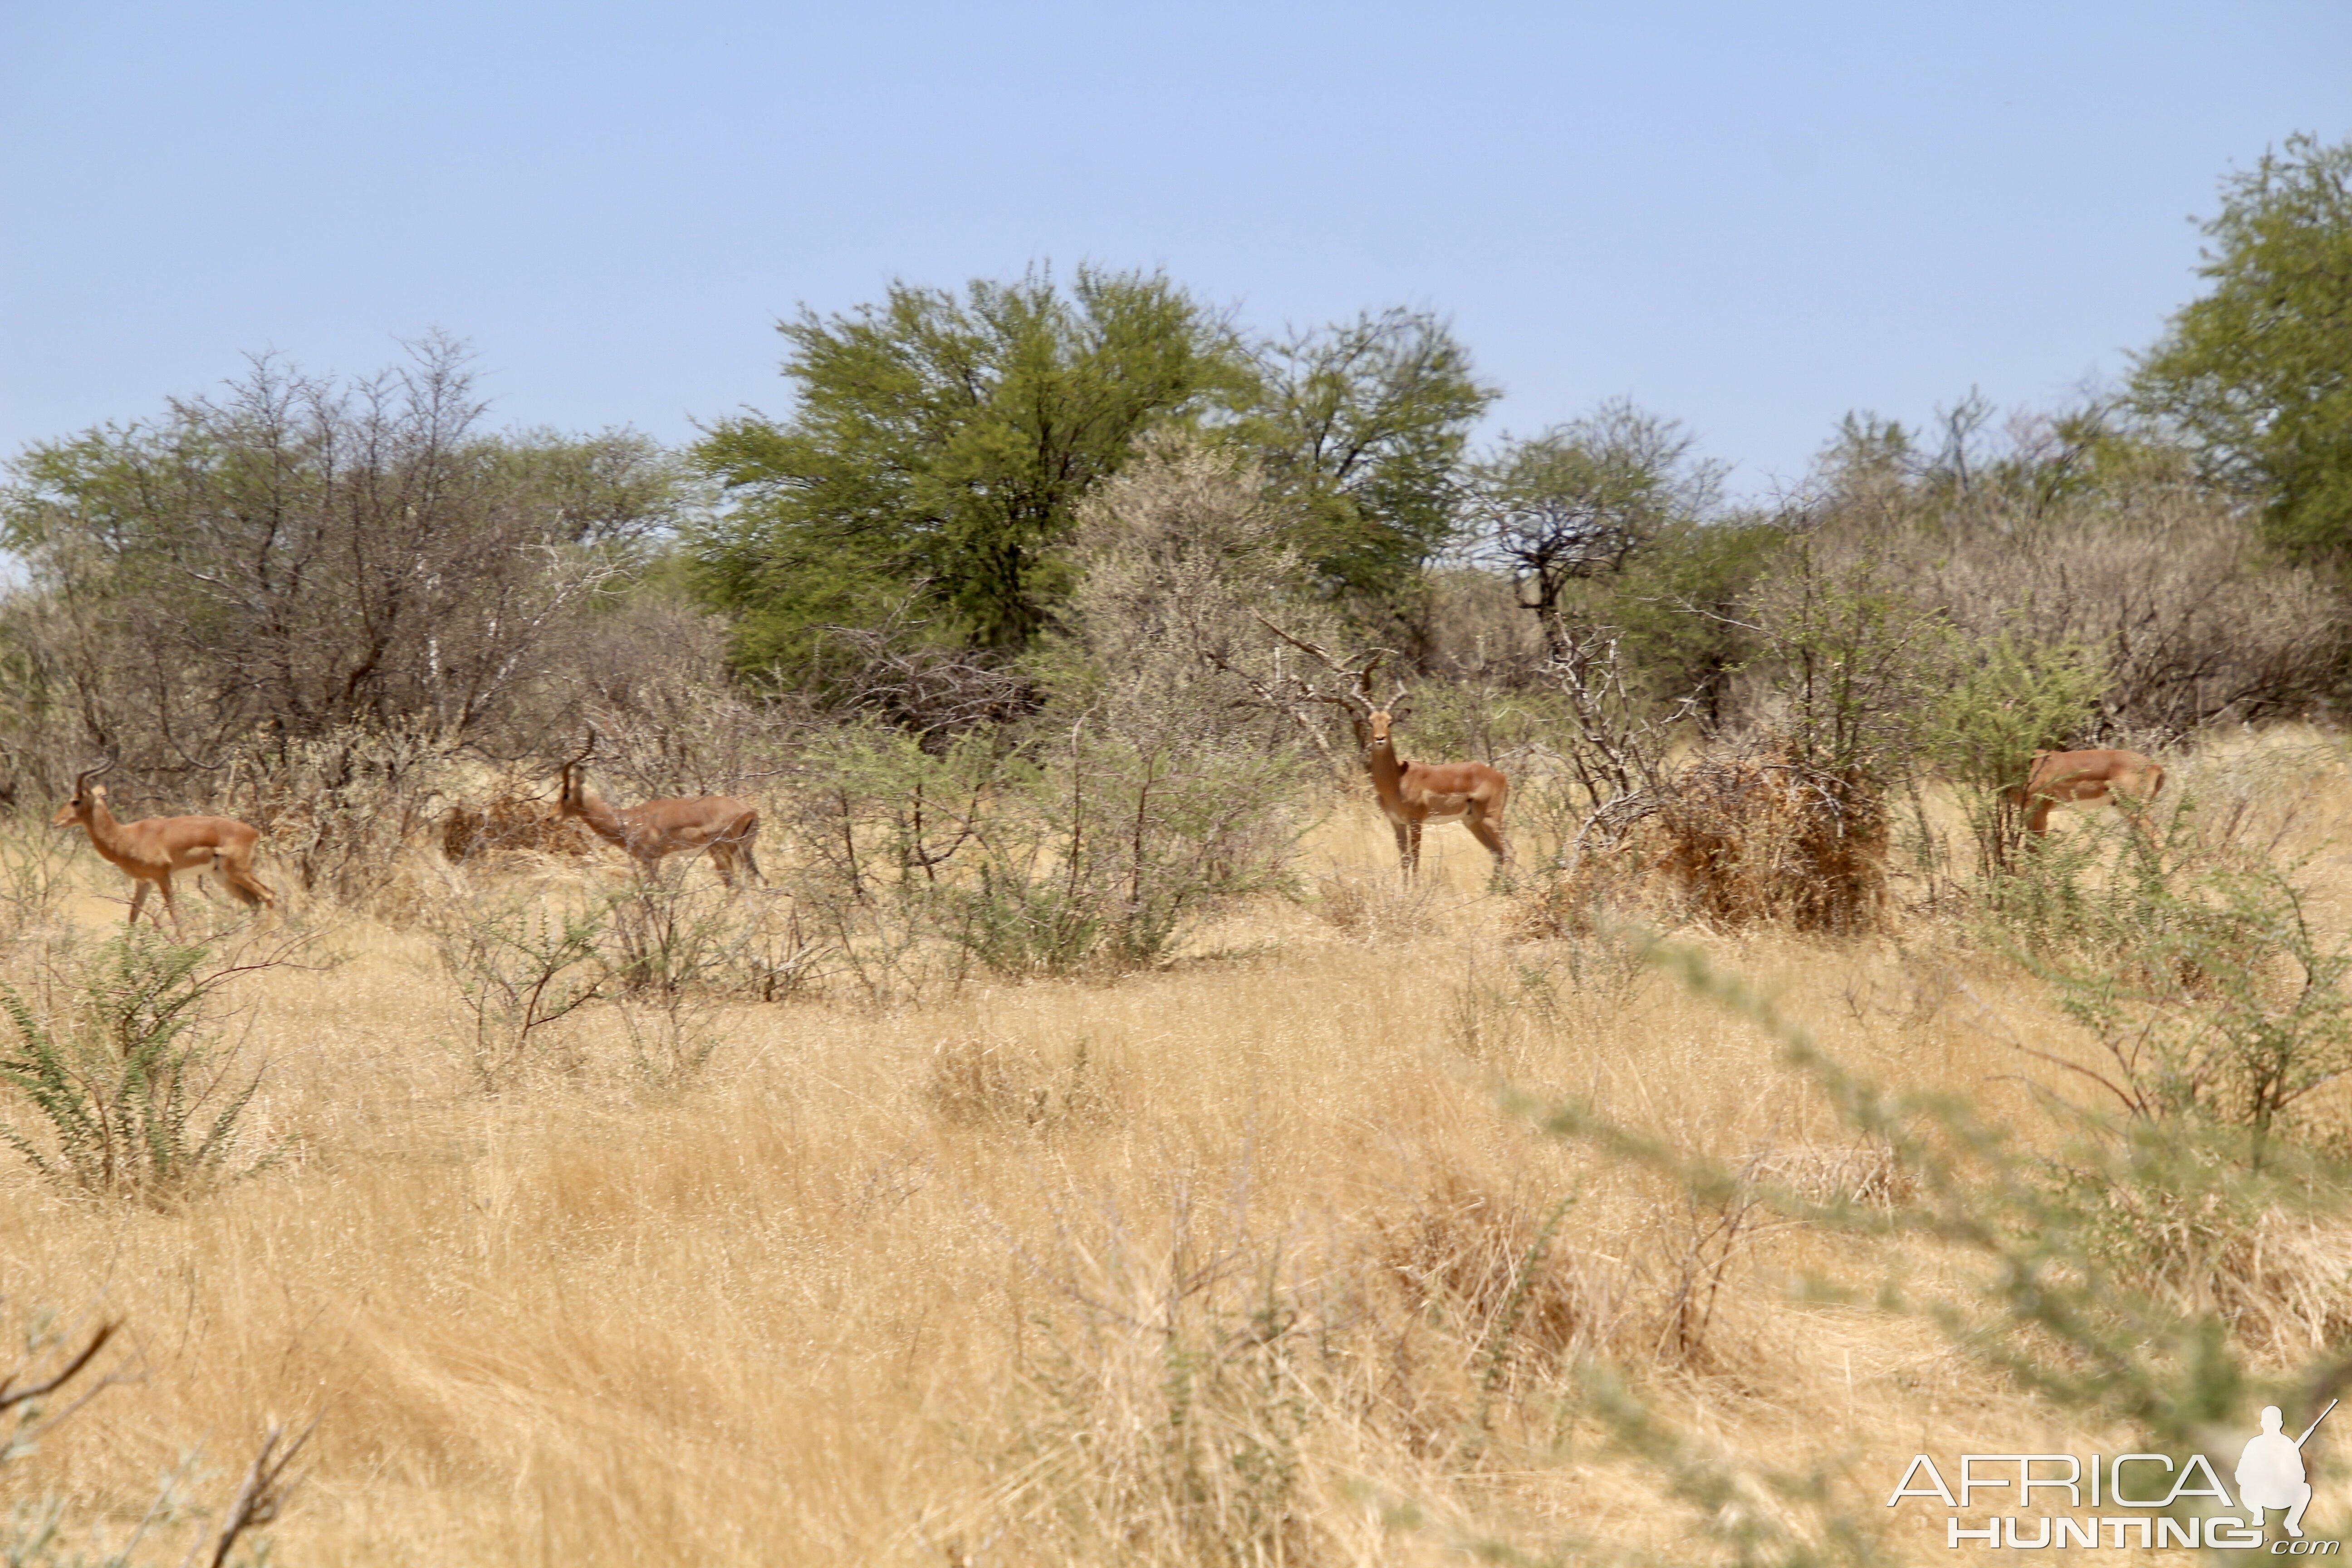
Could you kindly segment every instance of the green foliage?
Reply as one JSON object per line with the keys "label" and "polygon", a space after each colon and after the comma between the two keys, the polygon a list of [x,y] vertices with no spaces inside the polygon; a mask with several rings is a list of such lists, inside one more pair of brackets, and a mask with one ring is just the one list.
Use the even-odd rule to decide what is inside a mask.
{"label": "green foliage", "polygon": [[2352,970],[2352,947],[2315,929],[2295,871],[2242,853],[2213,854],[2195,832],[2195,803],[2185,798],[2163,822],[2120,832],[2082,834],[2084,848],[2030,856],[2002,885],[2003,910],[2021,960],[2053,986],[2058,1004],[2098,1044],[2098,1066],[2065,1065],[2132,1119],[2203,1123],[2220,1139],[2234,1129],[2242,1141],[2228,1152],[2241,1163],[2256,1167],[2297,1102],[2352,1070],[2352,1002],[2343,985]]}
{"label": "green foliage", "polygon": [[530,892],[450,901],[436,911],[434,932],[437,954],[475,1025],[467,1058],[480,1087],[494,1091],[506,1084],[524,1060],[538,1035],[602,995],[615,978],[599,949],[612,910],[605,901],[546,900]]}
{"label": "green foliage", "polygon": [[1695,696],[1698,718],[1712,730],[1730,718],[1733,676],[1757,651],[1756,635],[1745,623],[1746,602],[1787,541],[1785,533],[1765,521],[1747,518],[1708,521],[1673,520],[1647,538],[1613,573],[1572,584],[1562,598],[1563,614],[1570,621],[1614,628],[1630,681],[1650,702],[1667,708]]}
{"label": "green foliage", "polygon": [[125,1196],[160,1207],[263,1169],[276,1151],[239,1164],[241,1120],[261,1082],[260,1071],[235,1082],[236,1050],[222,1044],[210,1016],[219,990],[238,966],[205,973],[208,949],[175,944],[152,928],[130,925],[77,962],[48,989],[54,1005],[41,1009],[13,986],[0,985],[0,1005],[11,1031],[10,1055],[0,1058],[0,1079],[23,1094],[47,1126],[47,1137],[37,1139],[16,1126],[0,1131],[45,1177],[79,1193]]}
{"label": "green foliage", "polygon": [[1260,457],[1271,495],[1288,504],[1296,517],[1294,543],[1328,592],[1373,613],[1403,592],[1415,572],[1454,541],[1459,489],[1457,468],[1469,430],[1499,394],[1475,377],[1469,355],[1442,321],[1428,313],[1395,309],[1267,345],[1257,355],[1262,389],[1240,436]]}
{"label": "green foliage", "polygon": [[879,724],[845,728],[829,740],[821,764],[825,785],[799,799],[795,837],[806,853],[789,875],[791,895],[839,963],[875,1002],[894,1002],[958,982],[975,965],[1012,977],[1123,971],[1160,963],[1202,921],[1235,900],[1282,886],[1299,823],[1289,807],[1304,786],[1299,757],[1241,739],[1205,742],[1175,722],[1155,730],[1112,708],[1048,727],[1045,721],[965,735],[936,752]]}
{"label": "green foliage", "polygon": [[2140,407],[2178,427],[2195,444],[2215,474],[2263,495],[2275,537],[2299,551],[2338,557],[2352,544],[2352,141],[2326,144],[2305,133],[2224,182],[2222,212],[2205,226],[2214,243],[2200,271],[2212,288],[2177,314],[2167,335],[2137,368],[2133,390]]}
{"label": "green foliage", "polygon": [[1095,480],[1121,466],[1138,435],[1158,424],[1193,422],[1245,398],[1251,380],[1244,356],[1222,324],[1163,277],[1081,269],[1066,291],[1037,273],[1011,285],[975,279],[961,295],[896,283],[880,304],[825,319],[811,311],[780,327],[792,347],[783,373],[795,383],[796,406],[789,422],[753,416],[720,422],[693,450],[698,467],[727,488],[733,509],[691,537],[702,592],[739,616],[735,658],[745,668],[804,672],[822,664],[826,626],[877,626],[914,590],[950,639],[997,648],[1023,647],[1048,625],[1071,580],[1064,555],[1078,499]]}
{"label": "green foliage", "polygon": [[1160,963],[1195,921],[1234,900],[1281,887],[1297,826],[1282,808],[1301,782],[1294,761],[1257,750],[1187,747],[1164,735],[1112,732],[1081,719],[1061,743],[1006,759],[988,812],[974,821],[971,879],[942,889],[940,896],[951,936],[992,972],[1014,976],[1132,970]]}
{"label": "green foliage", "polygon": [[1813,540],[1792,542],[1775,577],[1759,591],[1753,611],[1767,672],[1784,708],[1779,722],[1791,762],[1875,791],[1909,767],[1932,699],[1941,700],[1948,665],[1952,633],[1943,614],[1904,593],[1874,562],[1832,566],[1823,561]]}
{"label": "green foliage", "polygon": [[2041,647],[2007,631],[1969,651],[1959,674],[1933,704],[1922,737],[1926,757],[1938,773],[1962,790],[1978,850],[1980,875],[1990,876],[2013,864],[2023,832],[2025,802],[2004,793],[2026,783],[2036,752],[2064,749],[2090,720],[2108,678],[2102,660],[2080,646]]}

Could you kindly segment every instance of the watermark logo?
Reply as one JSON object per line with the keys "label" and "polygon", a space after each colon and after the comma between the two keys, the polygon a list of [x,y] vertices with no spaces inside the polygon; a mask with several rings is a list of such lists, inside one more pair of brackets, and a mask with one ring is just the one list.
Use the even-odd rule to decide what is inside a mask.
{"label": "watermark logo", "polygon": [[2282,1412],[2278,1406],[2265,1406],[2261,1414],[2262,1431],[2246,1444],[2235,1473],[2242,1505],[2248,1510],[2252,1529],[2261,1531],[2266,1509],[2287,1510],[2284,1523],[2289,1537],[2299,1540],[2305,1536],[2300,1524],[2312,1495],[2301,1447],[2320,1424],[2316,1419],[2300,1438],[2290,1439],[2284,1434]]}
{"label": "watermark logo", "polygon": [[[1891,1509],[1913,1499],[1937,1499],[1947,1509],[1947,1546],[2023,1550],[2083,1547],[2262,1550],[2281,1556],[2336,1555],[2341,1542],[2306,1539],[2302,1520],[2313,1495],[2305,1447],[2338,1402],[2333,1400],[2298,1437],[2287,1436],[2279,1406],[2262,1410],[2261,1429],[2246,1442],[2229,1478],[2238,1489],[2234,1499],[2219,1468],[2201,1452],[2179,1462],[2170,1455],[1965,1454],[1958,1457],[1954,1485],[1929,1454],[1916,1455],[1886,1501]],[[2288,1538],[2273,1542],[2266,1538],[2266,1520],[2274,1511]],[[2207,1498],[2210,1512],[2188,1512]]]}

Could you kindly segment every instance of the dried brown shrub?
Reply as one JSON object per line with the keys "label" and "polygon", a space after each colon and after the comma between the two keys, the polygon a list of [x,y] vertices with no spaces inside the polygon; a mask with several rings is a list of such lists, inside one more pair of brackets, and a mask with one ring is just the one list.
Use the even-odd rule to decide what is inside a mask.
{"label": "dried brown shrub", "polygon": [[509,794],[498,797],[479,810],[460,802],[442,818],[441,841],[444,856],[453,863],[525,854],[590,858],[599,853],[599,841],[582,821],[560,817],[554,803]]}
{"label": "dried brown shrub", "polygon": [[1843,933],[1869,928],[1884,910],[1890,833],[1884,805],[1856,779],[1803,766],[1781,754],[1699,758],[1681,770],[1646,828],[1651,863],[1677,887],[1690,913],[1725,924],[1782,923],[1801,931]]}
{"label": "dried brown shrub", "polygon": [[1648,789],[1618,798],[1588,847],[1571,856],[1559,874],[1535,880],[1517,902],[1511,930],[1521,941],[1590,936],[1644,910],[1734,927],[1771,922],[1808,932],[1851,933],[1874,928],[1885,910],[1891,825],[1882,798],[1858,776],[1807,766],[1777,746],[1767,752],[1699,757]]}
{"label": "dried brown shrub", "polygon": [[1409,939],[1431,931],[1439,887],[1433,881],[1404,880],[1394,872],[1352,866],[1329,869],[1318,877],[1310,907],[1322,921],[1346,935],[1370,943]]}

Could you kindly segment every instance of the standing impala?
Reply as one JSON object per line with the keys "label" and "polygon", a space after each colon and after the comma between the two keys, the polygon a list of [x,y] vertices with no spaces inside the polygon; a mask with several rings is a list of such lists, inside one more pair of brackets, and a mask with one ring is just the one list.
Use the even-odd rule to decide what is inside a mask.
{"label": "standing impala", "polygon": [[1440,763],[1409,763],[1399,759],[1391,737],[1392,713],[1382,708],[1367,715],[1369,733],[1368,760],[1380,805],[1393,826],[1404,872],[1409,878],[1417,871],[1423,827],[1428,822],[1461,821],[1495,857],[1498,869],[1510,866],[1512,855],[1500,829],[1510,787],[1505,774],[1488,764],[1474,762]]}
{"label": "standing impala", "polygon": [[2126,750],[2089,750],[2072,752],[2036,752],[2025,784],[2009,786],[2003,793],[2011,805],[2025,811],[2025,830],[2037,836],[2045,835],[2052,807],[2058,804],[2093,805],[2110,800],[2145,807],[2162,790],[2164,769],[2144,754]]}
{"label": "standing impala", "polygon": [[1377,706],[1372,695],[1374,672],[1387,654],[1379,649],[1344,662],[1325,648],[1259,615],[1255,617],[1272,634],[1341,679],[1336,692],[1295,674],[1286,678],[1278,670],[1271,685],[1220,659],[1212,661],[1246,682],[1270,707],[1289,711],[1319,748],[1324,744],[1304,716],[1307,702],[1334,705],[1349,712],[1359,742],[1363,744],[1379,803],[1393,826],[1403,871],[1408,878],[1416,874],[1423,824],[1460,820],[1496,859],[1498,870],[1511,865],[1511,852],[1500,831],[1509,792],[1508,779],[1498,770],[1483,763],[1408,763],[1397,756],[1391,734],[1394,705],[1406,696],[1406,687],[1398,684],[1386,707]]}
{"label": "standing impala", "polygon": [[103,766],[78,774],[72,798],[53,816],[53,826],[65,827],[79,823],[100,855],[135,880],[128,921],[135,923],[152,886],[159,892],[176,935],[183,935],[170,879],[174,870],[212,870],[236,899],[249,907],[274,907],[275,894],[253,875],[252,863],[259,831],[243,821],[207,816],[148,818],[127,824],[117,821],[106,804],[106,788],[95,782],[116,765],[111,758]]}
{"label": "standing impala", "polygon": [[754,881],[762,879],[753,851],[759,823],[757,808],[740,800],[723,796],[659,799],[616,810],[586,786],[583,769],[597,742],[593,727],[584,751],[562,765],[558,816],[581,818],[595,834],[630,854],[649,877],[666,855],[708,849],[719,879],[730,889],[735,886],[734,868],[739,859]]}

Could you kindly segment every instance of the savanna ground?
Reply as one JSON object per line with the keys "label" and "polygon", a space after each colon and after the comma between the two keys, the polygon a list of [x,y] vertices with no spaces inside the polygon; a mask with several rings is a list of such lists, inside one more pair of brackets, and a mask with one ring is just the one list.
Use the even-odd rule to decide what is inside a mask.
{"label": "savanna ground", "polygon": [[[2126,1436],[2028,1394],[1921,1319],[1868,1304],[1889,1278],[1916,1300],[1969,1294],[1976,1260],[1925,1241],[1844,1237],[1544,1131],[1529,1108],[1570,1099],[1684,1149],[1864,1207],[1905,1203],[1904,1173],[1842,1121],[1766,1030],[1601,936],[1529,942],[1465,833],[1433,830],[1420,890],[1399,890],[1386,824],[1352,796],[1308,832],[1297,899],[1263,898],[1156,972],[1109,981],[983,982],[894,1010],[823,997],[723,1009],[699,1071],[658,1074],[606,1011],[584,1010],[533,1047],[528,1068],[487,1093],[463,1044],[470,1026],[424,930],[320,911],[308,965],[257,973],[233,993],[247,1065],[268,1063],[249,1126],[285,1154],[250,1180],[165,1210],[73,1197],[12,1155],[0,1167],[0,1291],[19,1324],[40,1306],[123,1320],[137,1370],[7,1472],[10,1488],[126,1530],[188,1449],[233,1472],[267,1421],[323,1413],[302,1489],[268,1539],[285,1563],[1438,1563],[1508,1546],[1529,1561],[1722,1560],[1726,1513],[1770,1513],[1801,1538],[1845,1515],[1873,1562],[1941,1560],[1942,1509],[1882,1506],[1914,1452],[2112,1452]],[[1893,1089],[1949,1090],[2030,1147],[2058,1136],[2050,1097],[2084,1095],[2073,1076],[2019,1049],[2092,1050],[2028,973],[1933,910],[1851,940],[1682,929],[1673,938],[1764,992],[1846,1067]],[[2309,866],[2323,925],[2352,925],[2351,780],[2340,742],[2291,730],[2180,758],[2167,796],[2249,813]],[[2312,1298],[2280,1311],[2286,1336],[2344,1313],[2352,1232],[2282,1220],[2273,1271]],[[90,931],[121,918],[121,880],[80,846],[72,919]],[[2316,1536],[2352,1501],[2352,1468],[2317,1444]],[[1822,1497],[1803,1505],[1754,1479],[1762,1470],[1822,1474]],[[617,853],[593,873],[545,865],[507,878],[619,878]],[[1859,1289],[1842,1305],[1791,1289],[1811,1274]],[[1731,1489],[1710,1495],[1692,1477],[1718,1464]]]}

